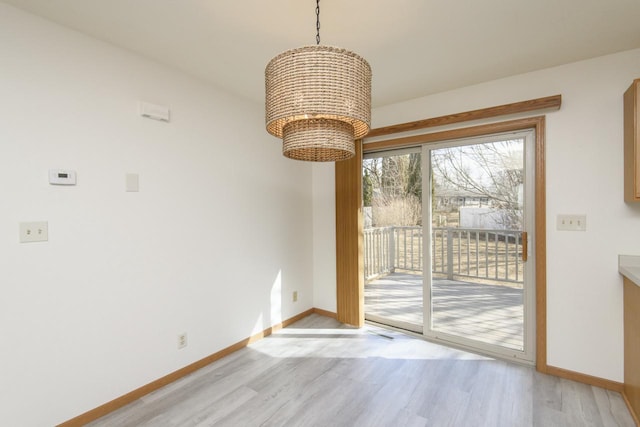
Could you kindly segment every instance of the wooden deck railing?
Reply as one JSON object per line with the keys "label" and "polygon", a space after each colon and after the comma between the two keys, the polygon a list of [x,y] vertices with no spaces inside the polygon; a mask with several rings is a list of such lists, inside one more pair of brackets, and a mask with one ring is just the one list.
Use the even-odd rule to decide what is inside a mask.
{"label": "wooden deck railing", "polygon": [[[431,265],[433,274],[451,280],[455,278],[473,278],[516,283],[523,283],[522,243],[520,231],[459,228],[432,228],[431,251]],[[364,258],[365,276],[367,280],[399,270],[422,272],[423,266],[423,242],[422,227],[382,227],[364,229]]]}

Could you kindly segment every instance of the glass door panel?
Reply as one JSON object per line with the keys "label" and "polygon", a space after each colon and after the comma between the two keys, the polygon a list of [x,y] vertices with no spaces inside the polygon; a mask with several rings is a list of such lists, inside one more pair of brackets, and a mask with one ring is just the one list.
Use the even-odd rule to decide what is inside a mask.
{"label": "glass door panel", "polygon": [[510,135],[483,141],[459,141],[425,147],[429,160],[427,168],[430,179],[431,194],[428,213],[431,230],[429,245],[431,253],[427,287],[428,302],[425,312],[429,320],[425,333],[430,336],[464,345],[510,353],[527,361],[531,355],[526,341],[533,333],[524,326],[529,310],[525,296],[532,293],[526,289],[527,236],[525,230],[529,220],[525,205],[527,190],[526,145],[527,137],[523,135]]}
{"label": "glass door panel", "polygon": [[363,162],[364,248],[365,287],[365,319],[420,333],[423,329],[423,261],[424,257],[422,227],[422,173],[420,148],[366,156]]}

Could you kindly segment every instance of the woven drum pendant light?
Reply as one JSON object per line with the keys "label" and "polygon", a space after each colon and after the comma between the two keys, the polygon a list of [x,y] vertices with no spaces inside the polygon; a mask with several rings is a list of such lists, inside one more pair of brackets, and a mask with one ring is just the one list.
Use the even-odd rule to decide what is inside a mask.
{"label": "woven drum pendant light", "polygon": [[319,0],[317,0],[317,45],[303,47],[286,51],[273,58],[265,68],[265,86],[266,128],[269,133],[283,139],[283,155],[292,159],[310,161],[336,161],[348,159],[355,154],[354,139],[362,138],[369,132],[371,111],[371,70],[368,62],[355,53],[340,48],[320,45],[319,28]]}

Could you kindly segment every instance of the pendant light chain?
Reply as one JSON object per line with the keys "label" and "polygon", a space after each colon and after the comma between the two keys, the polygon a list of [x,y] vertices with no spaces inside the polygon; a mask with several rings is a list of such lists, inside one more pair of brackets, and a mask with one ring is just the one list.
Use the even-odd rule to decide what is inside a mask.
{"label": "pendant light chain", "polygon": [[321,0],[316,0],[317,5],[316,8],[316,27],[317,31],[316,38],[317,45],[321,44],[320,43],[320,17],[319,19],[320,14],[320,10],[319,1]]}

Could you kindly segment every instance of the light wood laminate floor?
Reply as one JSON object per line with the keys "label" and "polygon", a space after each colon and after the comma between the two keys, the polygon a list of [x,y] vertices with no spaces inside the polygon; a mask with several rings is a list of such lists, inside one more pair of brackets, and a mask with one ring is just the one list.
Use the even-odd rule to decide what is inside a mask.
{"label": "light wood laminate floor", "polygon": [[591,386],[537,373],[534,369],[445,347],[396,332],[369,325],[361,329],[350,328],[324,316],[312,315],[90,424],[94,426],[354,426],[489,426],[494,427],[545,426],[635,426],[620,394]]}

